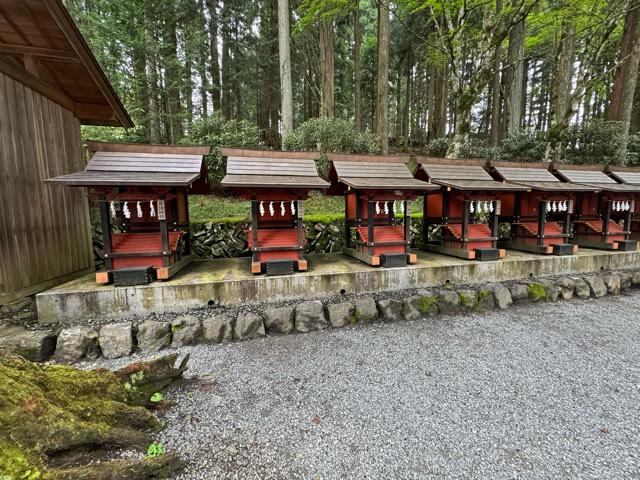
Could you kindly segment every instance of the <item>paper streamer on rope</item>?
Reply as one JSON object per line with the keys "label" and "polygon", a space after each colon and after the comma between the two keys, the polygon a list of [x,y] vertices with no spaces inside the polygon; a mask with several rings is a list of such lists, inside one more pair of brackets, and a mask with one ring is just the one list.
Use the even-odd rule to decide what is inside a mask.
{"label": "paper streamer on rope", "polygon": [[286,213],[286,208],[284,202],[281,202],[281,209],[280,207],[281,216],[284,216]]}
{"label": "paper streamer on rope", "polygon": [[136,210],[137,216],[138,218],[142,218],[143,214],[142,210],[141,203],[139,200],[136,205]]}
{"label": "paper streamer on rope", "polygon": [[272,215],[272,218],[275,214],[274,204],[273,201],[269,203],[269,211],[271,217]]}
{"label": "paper streamer on rope", "polygon": [[154,203],[153,201],[150,201],[150,216],[155,218],[156,214]]}
{"label": "paper streamer on rope", "polygon": [[389,214],[388,203],[389,202],[384,202],[384,212],[387,216]]}
{"label": "paper streamer on rope", "polygon": [[265,214],[264,202],[261,201],[259,206],[260,216],[264,216]]}
{"label": "paper streamer on rope", "polygon": [[394,200],[392,203],[392,208],[394,216],[396,215],[397,211],[396,201]]}
{"label": "paper streamer on rope", "polygon": [[130,219],[131,217],[131,213],[128,206],[128,202],[124,202],[123,207],[123,211],[125,218]]}
{"label": "paper streamer on rope", "polygon": [[489,210],[492,214],[494,211],[494,203],[492,200],[489,204]]}
{"label": "paper streamer on rope", "polygon": [[111,217],[116,218],[117,214],[116,211],[115,202],[111,201],[113,202],[110,202],[110,209]]}
{"label": "paper streamer on rope", "polygon": [[296,213],[295,201],[291,201],[291,205],[290,206],[292,215],[295,215]]}
{"label": "paper streamer on rope", "polygon": [[380,209],[379,202],[376,202],[375,205],[375,210],[376,214],[379,214],[380,213]]}

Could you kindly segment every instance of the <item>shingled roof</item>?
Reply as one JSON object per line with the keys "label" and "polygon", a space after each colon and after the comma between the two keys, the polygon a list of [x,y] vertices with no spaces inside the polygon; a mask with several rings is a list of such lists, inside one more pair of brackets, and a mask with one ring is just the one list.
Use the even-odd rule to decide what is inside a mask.
{"label": "shingled roof", "polygon": [[469,191],[486,190],[490,191],[500,190],[519,191],[528,190],[524,186],[507,183],[494,180],[483,166],[486,162],[482,161],[466,160],[461,160],[437,159],[425,157],[417,157],[418,167],[415,173],[415,177],[425,179],[433,183],[451,188],[457,190]]}
{"label": "shingled roof", "polygon": [[406,165],[409,160],[407,156],[378,156],[335,154],[328,154],[327,159],[332,162],[331,181],[341,183],[357,190],[382,190],[389,189],[412,190],[436,190],[441,187],[413,178]]}
{"label": "shingled roof", "polygon": [[564,181],[579,184],[593,186],[599,190],[611,192],[626,192],[631,193],[640,192],[640,185],[621,184],[611,177],[602,171],[603,166],[597,166],[589,168],[585,167],[569,166],[564,165],[560,166],[553,166],[554,174]]}
{"label": "shingled roof", "polygon": [[270,188],[325,189],[330,185],[319,177],[314,160],[320,156],[316,153],[306,152],[292,152],[266,151],[243,149],[234,149],[222,148],[221,153],[226,159],[226,174],[221,183],[223,187],[232,188],[255,188],[266,187]]}
{"label": "shingled roof", "polygon": [[85,187],[98,186],[171,186],[188,187],[201,178],[206,179],[206,168],[203,161],[203,156],[209,153],[211,147],[162,145],[120,144],[101,142],[89,142],[89,149],[95,152],[84,171],[56,177],[45,181],[60,184]]}
{"label": "shingled roof", "polygon": [[624,184],[636,185],[640,185],[640,169],[634,169],[619,167],[609,167],[608,171],[610,176],[616,180]]}
{"label": "shingled roof", "polygon": [[549,164],[543,163],[525,163],[515,166],[514,162],[490,162],[491,170],[499,180],[510,183],[525,186],[533,190],[544,191],[572,192],[589,191],[597,191],[594,187],[584,185],[569,183],[564,183],[548,170]]}

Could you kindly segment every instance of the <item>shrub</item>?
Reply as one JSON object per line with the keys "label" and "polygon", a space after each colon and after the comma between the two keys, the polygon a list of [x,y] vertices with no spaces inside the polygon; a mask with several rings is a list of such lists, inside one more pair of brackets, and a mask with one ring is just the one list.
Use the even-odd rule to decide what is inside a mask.
{"label": "shrub", "polygon": [[331,152],[350,153],[363,153],[376,154],[380,152],[380,145],[376,136],[368,131],[356,133],[351,122],[340,119],[323,117],[311,119],[303,123],[295,129],[284,136],[283,141],[283,150]]}
{"label": "shrub", "polygon": [[470,138],[468,142],[464,144],[459,154],[459,158],[468,159],[491,159],[496,158],[498,150],[496,147],[489,146],[486,140]]}
{"label": "shrub", "polygon": [[432,140],[426,147],[426,152],[428,156],[437,157],[445,157],[449,148],[451,144],[451,140],[445,137]]}
{"label": "shrub", "polygon": [[619,149],[622,137],[622,126],[620,122],[597,120],[592,120],[583,124],[572,126],[568,132],[566,158],[568,162],[579,164],[588,164],[603,163],[607,164],[618,163],[620,153]]}
{"label": "shrub", "polygon": [[538,135],[534,130],[522,129],[513,132],[504,140],[501,148],[498,154],[499,160],[505,160],[525,162],[540,161],[544,159],[546,144],[545,140]]}
{"label": "shrub", "polygon": [[634,133],[636,134],[629,135],[628,139],[626,159],[626,164],[630,166],[640,166],[640,132]]}
{"label": "shrub", "polygon": [[219,184],[225,172],[224,163],[220,151],[220,147],[257,148],[262,146],[260,130],[255,124],[245,120],[226,120],[219,115],[197,120],[191,125],[188,134],[180,143],[187,144],[200,144],[212,146],[211,154],[205,158],[211,183],[214,187]]}

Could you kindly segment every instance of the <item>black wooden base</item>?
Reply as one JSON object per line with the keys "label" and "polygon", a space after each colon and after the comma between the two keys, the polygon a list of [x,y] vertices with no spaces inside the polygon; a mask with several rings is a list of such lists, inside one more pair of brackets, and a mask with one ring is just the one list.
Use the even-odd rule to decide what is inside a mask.
{"label": "black wooden base", "polygon": [[478,248],[474,250],[476,254],[475,260],[480,261],[494,261],[499,260],[500,256],[500,250],[495,248]]}
{"label": "black wooden base", "polygon": [[572,255],[574,252],[574,245],[572,244],[566,243],[563,243],[559,244],[552,244],[553,250],[553,254],[556,255],[560,256],[567,255]]}
{"label": "black wooden base", "polygon": [[636,251],[638,242],[634,240],[626,240],[624,241],[618,241],[618,250],[621,251]]}
{"label": "black wooden base", "polygon": [[381,262],[382,267],[403,267],[407,266],[407,253],[401,253],[397,254],[380,254]]}
{"label": "black wooden base", "polygon": [[153,282],[156,279],[155,270],[152,266],[146,267],[136,267],[113,270],[113,278],[115,286],[126,286],[147,285]]}
{"label": "black wooden base", "polygon": [[294,260],[274,260],[272,261],[264,262],[265,264],[266,275],[269,276],[285,275],[294,273]]}

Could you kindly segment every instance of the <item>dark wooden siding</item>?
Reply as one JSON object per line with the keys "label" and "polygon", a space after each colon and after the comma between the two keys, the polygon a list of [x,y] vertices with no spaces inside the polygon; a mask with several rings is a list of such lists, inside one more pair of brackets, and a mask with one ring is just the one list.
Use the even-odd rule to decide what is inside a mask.
{"label": "dark wooden siding", "polygon": [[43,183],[44,179],[84,169],[80,137],[80,125],[73,113],[4,74],[0,74],[0,304],[45,289],[90,269],[93,265],[88,207],[84,189],[73,188]]}

